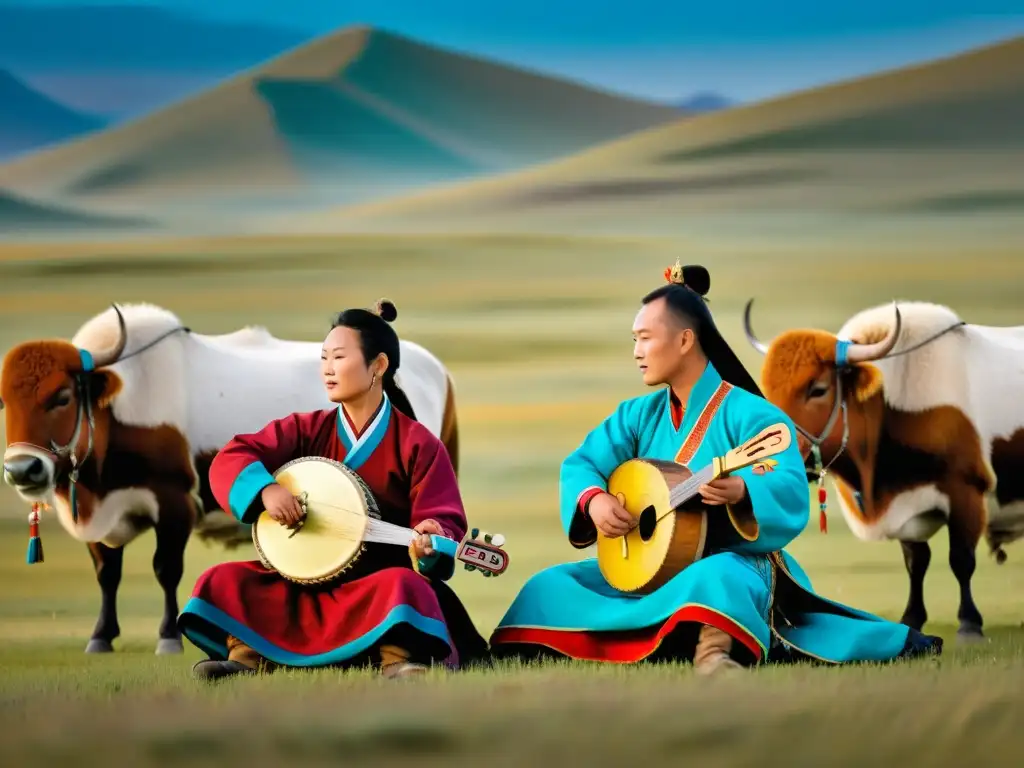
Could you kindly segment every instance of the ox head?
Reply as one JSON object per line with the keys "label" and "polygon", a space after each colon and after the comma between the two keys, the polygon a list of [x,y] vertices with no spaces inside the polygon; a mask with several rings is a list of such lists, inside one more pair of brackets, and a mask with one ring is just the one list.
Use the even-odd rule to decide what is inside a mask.
{"label": "ox head", "polygon": [[58,480],[73,473],[91,452],[93,440],[93,414],[95,409],[106,407],[121,388],[121,380],[114,372],[102,369],[118,360],[124,349],[127,336],[124,318],[115,304],[119,325],[117,337],[104,352],[93,354],[62,340],[43,340],[26,342],[10,350],[4,358],[0,372],[0,402],[5,416],[7,444],[3,459],[3,479],[28,501],[49,501]]}
{"label": "ox head", "polygon": [[[765,356],[762,372],[762,389],[767,399],[784,411],[792,420],[800,433],[799,444],[806,458],[810,450],[832,453],[833,459],[845,447],[850,427],[845,410],[852,404],[865,402],[881,390],[883,382],[881,370],[871,364],[892,352],[900,334],[901,318],[898,308],[894,305],[895,321],[883,338],[867,343],[858,343],[843,339],[824,331],[812,329],[797,329],[784,332],[767,345],[759,341],[752,330],[750,316],[753,299],[746,304],[744,321],[746,336],[751,345]],[[832,450],[822,449],[827,444]]]}

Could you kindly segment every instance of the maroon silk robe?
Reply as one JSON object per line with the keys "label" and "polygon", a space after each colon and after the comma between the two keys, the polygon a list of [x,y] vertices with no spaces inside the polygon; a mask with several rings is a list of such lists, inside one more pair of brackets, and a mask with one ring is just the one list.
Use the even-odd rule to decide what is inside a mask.
{"label": "maroon silk robe", "polygon": [[[454,573],[454,561],[437,553],[420,563],[420,574],[413,569],[408,548],[371,542],[353,568],[328,585],[302,585],[290,582],[257,561],[223,563],[208,569],[199,579],[178,621],[182,634],[215,659],[227,659],[226,637],[232,635],[275,664],[303,667],[364,664],[376,660],[380,644],[394,644],[409,651],[414,661],[443,663],[453,668],[487,654],[486,641],[480,636],[458,598],[444,582]],[[383,520],[410,528],[429,518],[438,522],[448,537],[459,540],[466,534],[467,522],[453,467],[444,445],[422,425],[394,409],[386,397],[362,433],[357,434],[342,407],[290,416],[272,422],[257,433],[237,436],[216,457],[209,472],[212,490],[219,503],[244,523],[252,524],[262,511],[261,490],[274,481],[271,474],[288,461],[310,455],[339,460],[358,473],[374,493]]]}

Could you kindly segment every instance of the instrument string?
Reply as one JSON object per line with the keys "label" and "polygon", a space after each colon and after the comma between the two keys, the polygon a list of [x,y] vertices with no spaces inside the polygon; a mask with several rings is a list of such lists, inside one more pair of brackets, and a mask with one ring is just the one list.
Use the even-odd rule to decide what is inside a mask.
{"label": "instrument string", "polygon": [[674,509],[695,495],[701,485],[708,481],[713,473],[713,465],[709,464],[675,488],[670,495],[670,506]]}
{"label": "instrument string", "polygon": [[[406,546],[412,543],[418,534],[412,529],[368,516],[362,511],[322,501],[306,498],[307,508],[312,507],[326,508],[343,512],[368,520],[366,532],[363,538],[367,541]],[[329,518],[318,517],[316,523],[317,527],[333,534],[340,534],[349,539],[355,539],[354,531],[351,527],[332,523]]]}

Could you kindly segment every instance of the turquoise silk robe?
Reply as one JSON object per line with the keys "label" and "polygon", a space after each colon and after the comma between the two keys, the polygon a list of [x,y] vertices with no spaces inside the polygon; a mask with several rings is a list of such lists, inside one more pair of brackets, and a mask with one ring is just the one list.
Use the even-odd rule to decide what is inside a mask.
{"label": "turquoise silk robe", "polygon": [[589,660],[628,662],[649,658],[692,658],[697,627],[707,623],[732,635],[736,655],[746,652],[749,662],[802,658],[834,663],[887,660],[941,650],[941,640],[816,595],[805,572],[783,548],[804,530],[809,516],[808,483],[793,424],[782,411],[764,399],[724,382],[710,363],[690,394],[679,429],[673,420],[669,389],[625,401],[563,463],[559,482],[562,525],[572,544],[581,549],[596,542],[596,530],[581,508],[596,490],[605,490],[608,477],[625,460],[642,457],[677,461],[696,471],[773,424],[784,423],[793,434],[792,444],[767,467],[747,467],[736,473],[744,479],[749,497],[734,508],[712,507],[704,556],[648,596],[622,593],[607,585],[594,558],[560,565],[539,572],[526,583],[495,630],[490,642],[496,655],[534,655],[545,653]]}

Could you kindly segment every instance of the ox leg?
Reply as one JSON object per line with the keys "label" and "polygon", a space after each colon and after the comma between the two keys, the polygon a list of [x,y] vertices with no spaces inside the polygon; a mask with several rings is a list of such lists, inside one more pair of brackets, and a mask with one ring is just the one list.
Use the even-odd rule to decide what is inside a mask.
{"label": "ox leg", "polygon": [[120,635],[120,631],[117,614],[117,592],[122,578],[123,558],[123,548],[112,548],[97,542],[88,545],[101,591],[102,599],[100,613],[89,642],[85,650],[86,653],[108,653],[113,651],[112,641]]}
{"label": "ox leg", "polygon": [[184,570],[184,554],[192,528],[192,511],[191,502],[161,498],[160,521],[156,528],[156,548],[153,559],[153,570],[164,594],[164,611],[159,630],[159,638],[156,650],[157,654],[183,653],[183,644],[177,625],[179,610],[177,592]]}
{"label": "ox leg", "polygon": [[958,612],[959,628],[957,634],[957,640],[966,642],[977,641],[984,637],[982,629],[983,620],[973,598],[971,581],[976,568],[976,550],[981,531],[973,531],[971,526],[963,525],[959,520],[951,520],[949,526],[949,565],[959,584],[960,590],[960,602]]}
{"label": "ox leg", "polygon": [[927,541],[901,541],[901,545],[905,564],[908,573],[910,585],[908,601],[901,622],[906,625],[920,632],[927,620],[927,613],[924,600],[923,590],[925,577],[930,564],[931,556],[930,546]]}

